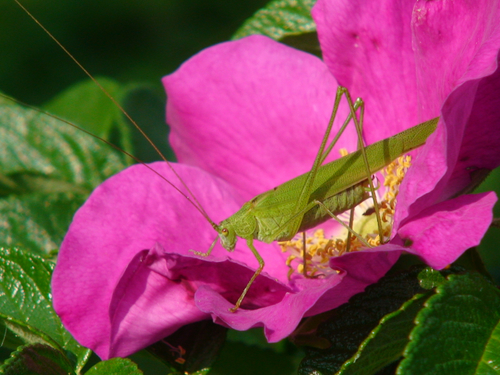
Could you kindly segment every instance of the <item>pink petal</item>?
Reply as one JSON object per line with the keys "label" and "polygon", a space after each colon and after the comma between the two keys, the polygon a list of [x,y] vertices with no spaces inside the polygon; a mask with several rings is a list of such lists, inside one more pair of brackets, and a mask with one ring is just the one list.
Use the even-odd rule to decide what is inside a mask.
{"label": "pink petal", "polygon": [[470,1],[439,2],[417,1],[413,9],[412,20],[413,47],[415,51],[416,77],[419,87],[419,103],[422,111],[435,113],[440,110],[440,105],[453,90],[465,82],[484,77],[493,73],[496,69],[496,60],[500,43],[500,9],[497,1],[489,0],[482,0],[471,2]]}
{"label": "pink petal", "polygon": [[[426,177],[423,184],[414,189],[413,194],[403,194],[401,202],[419,200],[410,212],[411,216],[434,202],[447,199],[468,186],[474,173],[479,169],[492,169],[500,164],[500,154],[496,149],[500,136],[498,129],[500,117],[499,102],[497,93],[500,86],[500,76],[497,71],[497,59],[500,47],[500,4],[492,1],[480,1],[472,3],[460,1],[447,4],[427,3],[419,2],[415,7],[413,19],[414,43],[416,47],[417,78],[422,84],[420,104],[427,100],[434,107],[445,99],[441,109],[442,117],[446,126],[442,133],[431,139],[422,156],[422,163],[412,172]],[[403,208],[399,213],[401,219],[406,214]],[[456,27],[458,21],[462,27]]]}
{"label": "pink petal", "polygon": [[[151,263],[164,263],[163,253],[158,245],[150,251],[145,250],[137,254],[124,272],[113,293],[109,310],[102,306],[96,306],[109,314],[110,332],[102,332],[102,343],[97,344],[94,350],[103,359],[114,357],[123,357],[131,354],[168,336],[184,325],[204,319],[209,317],[197,308],[194,302],[194,286],[192,282],[173,278],[168,278],[150,268]],[[101,326],[107,326],[101,322]],[[81,339],[81,335],[76,337]]]}
{"label": "pink petal", "polygon": [[440,269],[452,263],[466,250],[479,244],[490,224],[492,219],[492,209],[497,199],[495,192],[489,192],[480,194],[463,196],[436,204],[422,212],[410,222],[399,229],[398,236],[403,242],[410,241],[410,245],[405,250],[419,256],[433,268]]}
{"label": "pink petal", "polygon": [[241,309],[234,313],[227,311],[232,306],[222,296],[212,289],[207,287],[201,287],[197,292],[195,297],[199,308],[203,311],[211,314],[214,322],[239,330],[245,330],[255,327],[264,327],[264,332],[269,342],[276,342],[288,336],[296,328],[303,317],[318,314],[332,309],[348,301],[353,295],[362,291],[370,284],[376,281],[386,273],[399,257],[399,252],[351,253],[347,258],[342,257],[332,260],[333,267],[340,270],[339,274],[331,274],[324,278],[306,279],[298,275],[292,282],[295,286],[296,290],[288,292],[280,301],[272,305],[258,309],[249,310]]}
{"label": "pink petal", "polygon": [[[184,63],[177,71],[163,79],[168,95],[167,120],[172,127],[171,141],[180,162],[198,166],[224,179],[237,188],[247,200],[310,169],[323,136],[332,110],[337,84],[321,60],[309,54],[292,49],[263,36],[252,36],[233,42],[223,43],[204,50]],[[354,129],[350,127],[341,145],[352,151],[357,147]],[[346,119],[346,108],[344,104],[340,108],[337,123]],[[332,158],[339,158],[338,146],[331,152]]]}

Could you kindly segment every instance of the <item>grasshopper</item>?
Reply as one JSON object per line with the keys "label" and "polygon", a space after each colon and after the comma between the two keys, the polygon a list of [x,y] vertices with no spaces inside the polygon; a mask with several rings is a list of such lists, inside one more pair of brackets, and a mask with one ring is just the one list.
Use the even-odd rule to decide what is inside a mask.
{"label": "grasshopper", "polygon": [[[287,240],[332,218],[345,225],[335,216],[349,210],[371,197],[376,215],[379,233],[382,233],[382,225],[372,179],[372,175],[386,166],[400,156],[424,144],[428,136],[436,129],[438,118],[425,122],[386,139],[365,147],[362,142],[362,132],[364,104],[360,98],[353,102],[347,88],[338,87],[331,117],[311,170],[253,198],[242,206],[240,210],[219,224],[214,223],[208,216],[178,175],[180,182],[187,188],[189,196],[180,193],[187,199],[201,212],[218,234],[216,238],[206,252],[193,251],[196,255],[209,256],[218,240],[226,250],[233,251],[239,237],[243,239],[258,261],[259,265],[234,306],[230,311],[235,312],[239,308],[252,284],[264,267],[264,261],[254,246],[253,241],[258,240],[268,243]],[[326,158],[352,119],[358,135],[358,146],[359,150],[332,162],[324,164]],[[338,133],[327,147],[327,144],[340,103],[344,95],[348,103],[349,114]],[[368,247],[366,242],[348,226],[346,226],[350,234],[355,235]],[[116,102],[115,103],[141,132],[140,128]],[[81,65],[65,50],[76,63],[93,79]],[[44,29],[56,42],[61,45],[48,31]],[[148,139],[154,148],[158,151],[152,141]],[[180,192],[171,182],[167,182]],[[164,158],[174,172],[171,164]]]}

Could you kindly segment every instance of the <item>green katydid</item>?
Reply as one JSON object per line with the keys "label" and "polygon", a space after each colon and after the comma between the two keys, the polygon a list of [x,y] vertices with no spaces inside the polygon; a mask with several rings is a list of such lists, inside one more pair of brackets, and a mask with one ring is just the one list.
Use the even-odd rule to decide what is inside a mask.
{"label": "green katydid", "polygon": [[[394,136],[365,147],[361,143],[361,136],[364,106],[360,99],[353,103],[347,89],[339,86],[331,118],[321,145],[310,172],[294,178],[275,188],[259,195],[243,205],[241,209],[218,225],[211,220],[188,188],[189,197],[183,194],[203,215],[217,232],[218,236],[206,252],[194,252],[204,256],[209,255],[219,238],[222,246],[229,251],[233,251],[238,237],[246,240],[247,245],[259,262],[259,266],[245,288],[231,311],[237,310],[255,279],[264,268],[264,261],[253,245],[254,239],[268,243],[290,239],[298,233],[309,229],[354,207],[371,196],[377,217],[379,232],[381,232],[381,223],[371,175],[378,171],[403,154],[424,144],[427,138],[436,128],[437,118],[416,126]],[[329,163],[322,164],[345,128],[352,119],[358,134],[360,150]],[[327,143],[341,99],[344,94],[348,102],[350,113],[343,125],[328,147]],[[360,119],[357,118],[357,109],[360,109]],[[140,131],[139,126],[132,122]],[[355,235],[352,229],[347,229]],[[187,188],[180,178],[180,182]]]}

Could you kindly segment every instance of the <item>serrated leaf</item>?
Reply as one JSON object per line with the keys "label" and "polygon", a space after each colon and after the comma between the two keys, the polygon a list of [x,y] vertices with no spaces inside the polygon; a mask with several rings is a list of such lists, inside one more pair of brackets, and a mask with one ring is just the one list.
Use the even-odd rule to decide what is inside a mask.
{"label": "serrated leaf", "polygon": [[53,250],[58,246],[76,209],[90,192],[94,188],[106,178],[126,167],[122,155],[87,134],[49,116],[31,109],[26,109],[2,97],[0,101],[0,199],[0,215],[4,219],[0,227],[0,246],[18,246],[39,254]]}
{"label": "serrated leaf", "polygon": [[500,372],[500,291],[479,274],[467,274],[465,275],[451,275],[448,282],[440,285],[437,289],[437,293],[427,301],[426,308],[420,312],[416,319],[417,325],[411,335],[411,341],[405,353],[405,359],[401,362],[397,374],[455,374],[459,375],[476,374],[496,374]]}
{"label": "serrated leaf", "polygon": [[19,340],[27,344],[43,342],[62,351],[66,350],[74,354],[77,369],[82,368],[90,354],[90,350],[80,346],[64,328],[52,307],[50,284],[51,275],[54,267],[53,263],[15,249],[14,250],[0,249],[0,317],[8,329],[17,336]]}
{"label": "serrated leaf", "polygon": [[[42,113],[21,106],[2,98],[0,102],[0,173],[3,178],[9,178],[23,176],[35,176],[53,181],[57,181],[65,186],[64,191],[81,193],[83,189],[89,192],[106,178],[124,168],[123,156],[98,140],[67,124]],[[11,194],[24,194],[31,191],[18,186]]]}
{"label": "serrated leaf", "polygon": [[379,325],[373,330],[368,338],[361,344],[357,353],[348,361],[344,364],[338,374],[341,375],[348,375],[352,374],[361,375],[365,374],[368,375],[374,374],[397,360],[401,357],[406,346],[409,341],[409,335],[414,326],[414,319],[422,308],[430,293],[415,295],[414,298],[402,305],[400,309],[387,315],[381,320]]}
{"label": "serrated leaf", "polygon": [[12,353],[10,358],[0,367],[0,374],[11,375],[71,375],[75,374],[72,368],[72,365],[68,358],[60,351],[50,346],[42,344],[35,344],[19,347],[16,351]]}
{"label": "serrated leaf", "polygon": [[140,375],[144,373],[140,370],[139,370],[136,364],[130,360],[125,358],[114,358],[109,360],[100,362],[87,371],[84,375]]}
{"label": "serrated leaf", "polygon": [[320,374],[333,374],[340,370],[343,363],[351,358],[357,351],[359,346],[378,325],[381,319],[386,315],[398,309],[416,294],[426,292],[420,287],[417,276],[423,267],[416,267],[409,271],[383,277],[378,283],[371,285],[363,292],[352,297],[349,302],[334,310],[332,317],[318,327],[317,335],[330,341],[332,345],[327,349],[306,348],[306,355],[299,368],[299,375]]}
{"label": "serrated leaf", "polygon": [[311,16],[311,10],[316,0],[277,0],[269,3],[263,8],[258,11],[241,26],[234,35],[232,39],[239,39],[248,35],[259,34],[268,36],[276,40],[280,40],[288,36],[316,32],[316,26]]}

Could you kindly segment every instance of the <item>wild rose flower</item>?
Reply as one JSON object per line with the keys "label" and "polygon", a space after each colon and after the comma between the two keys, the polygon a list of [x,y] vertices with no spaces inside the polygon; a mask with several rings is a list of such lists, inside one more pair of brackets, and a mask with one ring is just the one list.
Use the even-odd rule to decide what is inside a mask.
{"label": "wild rose flower", "polygon": [[[491,221],[491,209],[497,197],[492,193],[454,197],[470,183],[471,172],[500,165],[497,99],[499,80],[497,65],[500,38],[498,5],[485,1],[466,6],[454,1],[452,9],[442,4],[391,1],[363,3],[319,0],[313,11],[325,61],[258,35],[214,46],[193,57],[164,81],[168,93],[167,119],[172,128],[171,142],[181,163],[174,167],[212,218],[218,222],[235,212],[246,200],[310,169],[325,129],[338,83],[366,101],[365,134],[369,144],[428,119],[441,115],[440,125],[424,146],[413,153],[413,161],[399,190],[390,243],[368,250],[346,254],[330,260],[331,272],[320,278],[304,278],[297,272],[288,277],[287,254],[282,253],[278,244],[255,243],[267,266],[251,287],[242,307],[235,314],[229,311],[258,265],[242,240],[231,254],[218,245],[208,258],[200,258],[187,250],[206,251],[216,234],[187,200],[142,165],[131,167],[100,185],[77,214],[62,245],[53,281],[54,306],[66,327],[82,344],[93,349],[102,358],[127,355],[169,335],[184,324],[208,318],[237,330],[262,326],[269,341],[278,341],[291,333],[302,318],[335,308],[380,278],[397,259],[402,250],[416,254],[438,269],[454,261],[463,251],[479,242]],[[357,140],[351,128],[330,155],[337,157],[340,147],[355,151]],[[164,162],[151,166],[171,181],[177,181]],[[342,122],[348,111],[343,105],[337,119]],[[333,223],[326,231],[333,234],[337,229]]]}

